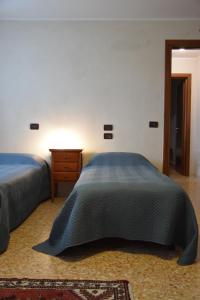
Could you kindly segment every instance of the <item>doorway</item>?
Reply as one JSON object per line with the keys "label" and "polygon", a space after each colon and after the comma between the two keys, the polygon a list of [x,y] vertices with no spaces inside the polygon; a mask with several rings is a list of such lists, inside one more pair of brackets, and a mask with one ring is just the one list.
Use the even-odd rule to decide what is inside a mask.
{"label": "doorway", "polygon": [[171,79],[171,100],[170,107],[171,105],[170,116],[170,171],[174,170],[184,176],[189,176],[190,154],[190,133],[191,95],[191,74],[172,74]]}
{"label": "doorway", "polygon": [[[165,43],[165,91],[164,112],[164,129],[163,150],[163,173],[167,175],[169,175],[170,171],[170,153],[171,127],[170,121],[171,115],[171,70],[172,54],[172,50],[174,49],[178,49],[182,48],[187,49],[200,49],[200,40],[166,40]],[[188,173],[189,171],[189,165],[188,167]]]}

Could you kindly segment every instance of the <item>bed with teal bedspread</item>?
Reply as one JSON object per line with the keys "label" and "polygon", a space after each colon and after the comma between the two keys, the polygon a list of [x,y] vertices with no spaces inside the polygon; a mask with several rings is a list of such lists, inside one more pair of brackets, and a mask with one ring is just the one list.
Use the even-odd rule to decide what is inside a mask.
{"label": "bed with teal bedspread", "polygon": [[121,153],[104,153],[96,155],[83,169],[80,177],[55,220],[48,240],[34,247],[38,251],[52,255],[58,255],[67,248],[103,238],[115,237],[131,240],[155,242],[164,245],[176,245],[182,247],[182,253],[178,260],[178,264],[185,265],[195,262],[197,251],[198,229],[195,213],[191,202],[185,191],[168,177],[162,174],[146,159],[141,154],[127,153]]}
{"label": "bed with teal bedspread", "polygon": [[10,231],[20,225],[31,213],[36,206],[42,201],[50,197],[50,184],[48,167],[46,162],[39,157],[27,154],[4,153],[0,153],[0,253],[4,252],[8,247]]}

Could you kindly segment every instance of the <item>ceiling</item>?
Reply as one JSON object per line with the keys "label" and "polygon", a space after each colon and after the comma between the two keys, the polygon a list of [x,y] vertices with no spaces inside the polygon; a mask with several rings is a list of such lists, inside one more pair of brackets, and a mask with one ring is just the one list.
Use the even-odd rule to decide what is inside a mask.
{"label": "ceiling", "polygon": [[0,20],[13,19],[18,20],[29,19],[36,20],[40,19],[59,20],[65,19],[74,20],[119,20],[158,19],[200,19],[200,0],[0,0]]}
{"label": "ceiling", "polygon": [[172,50],[172,57],[185,58],[193,58],[200,57],[200,49],[186,49],[184,50]]}

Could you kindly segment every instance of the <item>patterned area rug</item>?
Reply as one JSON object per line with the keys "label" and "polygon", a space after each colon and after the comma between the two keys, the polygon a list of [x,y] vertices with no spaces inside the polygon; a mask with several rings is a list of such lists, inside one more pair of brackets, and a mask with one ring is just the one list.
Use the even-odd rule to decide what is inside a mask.
{"label": "patterned area rug", "polygon": [[46,279],[16,279],[0,279],[0,299],[3,300],[116,300],[129,300],[134,299],[130,296],[129,289],[129,285],[127,281],[101,281],[79,280],[56,280]]}

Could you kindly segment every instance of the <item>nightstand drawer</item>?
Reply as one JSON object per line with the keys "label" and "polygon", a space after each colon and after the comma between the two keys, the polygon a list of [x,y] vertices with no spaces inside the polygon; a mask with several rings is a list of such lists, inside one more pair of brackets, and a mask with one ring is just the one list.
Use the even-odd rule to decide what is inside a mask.
{"label": "nightstand drawer", "polygon": [[58,152],[54,152],[53,155],[53,160],[56,162],[63,162],[68,161],[72,162],[74,161],[78,161],[78,160],[80,156],[80,154],[75,152],[70,152],[60,151]]}
{"label": "nightstand drawer", "polygon": [[78,162],[58,162],[54,163],[54,172],[59,172],[74,171],[79,171],[79,166]]}
{"label": "nightstand drawer", "polygon": [[57,193],[57,189],[59,182],[73,182],[75,183],[78,179],[80,175],[82,166],[82,149],[48,149],[51,153],[51,190],[52,200],[53,200],[56,193]]}
{"label": "nightstand drawer", "polygon": [[56,172],[52,174],[54,179],[54,180],[59,181],[76,181],[78,179],[79,175],[79,173],[77,172]]}

